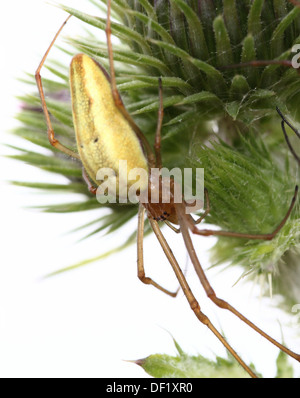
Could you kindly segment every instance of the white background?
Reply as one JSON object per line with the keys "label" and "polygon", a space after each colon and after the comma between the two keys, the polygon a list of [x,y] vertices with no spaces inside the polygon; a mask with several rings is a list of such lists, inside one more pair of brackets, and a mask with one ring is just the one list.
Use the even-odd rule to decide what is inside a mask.
{"label": "white background", "polygon": [[[136,250],[134,246],[119,254],[81,269],[48,279],[42,279],[46,273],[100,254],[127,238],[126,228],[108,237],[100,235],[78,244],[81,233],[71,234],[67,232],[99,216],[98,212],[78,214],[46,214],[27,207],[72,200],[58,195],[52,195],[10,186],[7,181],[11,180],[65,182],[58,177],[4,157],[17,152],[3,145],[7,144],[34,147],[12,136],[8,131],[19,124],[14,118],[19,105],[15,97],[31,89],[16,80],[27,72],[33,73],[53,36],[66,17],[64,12],[40,0],[13,0],[6,3],[0,15],[1,42],[0,107],[1,132],[0,163],[1,176],[0,237],[0,377],[146,377],[144,371],[134,364],[124,361],[143,358],[153,353],[176,353],[170,334],[176,339],[184,350],[192,354],[200,353],[214,359],[214,354],[225,356],[226,352],[213,335],[196,320],[181,291],[176,299],[169,298],[152,287],[143,285],[136,277]],[[276,300],[259,300],[260,290],[242,282],[232,287],[241,274],[239,269],[222,272],[215,269],[208,272],[209,278],[220,297],[227,300],[277,339],[281,340],[280,321],[285,340],[292,349],[300,351],[295,329],[285,326],[285,317],[276,310]],[[229,314],[214,307],[206,298],[189,263],[187,277],[205,312],[225,334],[247,363],[254,362],[258,370],[266,376],[273,377],[275,373],[275,360],[278,350]],[[177,285],[169,265],[154,238],[146,238],[145,259],[147,273],[164,286],[175,290]],[[167,235],[183,268],[187,257],[180,237],[168,230]],[[195,242],[200,260],[206,268],[209,264],[206,250],[215,240],[196,237]],[[76,35],[84,24],[74,18],[70,20],[64,31],[64,35]],[[64,3],[91,13],[96,13],[88,1],[64,1]],[[136,220],[132,220],[131,229],[135,228]],[[299,364],[296,368],[299,375]]]}

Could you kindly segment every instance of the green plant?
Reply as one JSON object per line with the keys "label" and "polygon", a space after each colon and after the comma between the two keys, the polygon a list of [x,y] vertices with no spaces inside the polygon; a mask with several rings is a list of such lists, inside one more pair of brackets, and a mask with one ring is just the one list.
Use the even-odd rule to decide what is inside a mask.
{"label": "green plant", "polygon": [[[275,109],[277,105],[297,126],[300,121],[300,79],[297,70],[279,64],[226,68],[231,65],[258,60],[291,60],[293,45],[300,43],[300,8],[286,0],[222,0],[208,1],[180,0],[158,1],[143,0],[135,1],[115,0],[112,5],[116,21],[112,26],[113,34],[120,39],[120,44],[114,46],[114,56],[117,63],[117,83],[127,108],[149,140],[153,143],[158,109],[158,77],[162,75],[165,114],[163,129],[162,157],[165,167],[203,167],[205,171],[205,183],[210,195],[211,211],[205,221],[231,231],[259,233],[271,232],[285,214],[294,190],[296,164],[288,152],[280,127],[280,120]],[[300,273],[297,261],[299,248],[299,208],[298,204],[282,231],[270,242],[250,241],[220,238],[212,251],[214,264],[226,262],[242,265],[246,274],[255,277],[261,274],[267,282],[272,275],[273,291],[280,296],[282,307],[290,311],[293,305],[300,302]],[[51,205],[43,209],[49,212],[75,212],[99,208],[99,203],[90,195],[82,178],[80,164],[61,156],[48,142],[43,115],[40,111],[40,100],[35,90],[34,93],[20,99],[24,105],[18,119],[24,124],[14,133],[48,150],[50,155],[18,148],[20,153],[13,157],[54,173],[63,175],[69,179],[68,185],[14,182],[15,184],[38,189],[83,193],[86,200],[59,205]],[[75,149],[73,125],[68,97],[68,72],[65,66],[54,60],[49,68],[60,81],[43,79],[48,96],[47,104],[53,118],[53,127],[65,145]],[[111,205],[109,214],[94,219],[94,234],[104,230],[111,234],[136,215],[137,209],[134,205]],[[69,39],[72,49],[62,49],[70,55],[80,51],[92,56],[104,66],[108,66],[106,42],[100,42],[94,34],[83,38]],[[95,17],[62,5],[64,10],[86,23],[101,30],[105,28],[106,17]],[[121,250],[135,240],[135,230],[117,249]],[[106,0],[94,2],[101,10],[105,9]],[[69,267],[78,267],[92,260]]]}

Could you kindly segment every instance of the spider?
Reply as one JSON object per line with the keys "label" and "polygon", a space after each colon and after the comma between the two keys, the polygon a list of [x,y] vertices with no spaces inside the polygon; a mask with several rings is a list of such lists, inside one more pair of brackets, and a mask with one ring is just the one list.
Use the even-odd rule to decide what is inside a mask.
{"label": "spider", "polygon": [[[212,235],[250,239],[271,240],[283,226],[293,210],[298,190],[297,186],[286,215],[274,231],[268,234],[256,234],[204,229],[199,229],[198,225],[209,212],[209,199],[207,190],[205,190],[206,208],[202,216],[197,221],[187,212],[188,204],[184,199],[178,203],[174,200],[178,188],[172,179],[168,187],[170,198],[169,204],[163,202],[161,192],[163,181],[160,177],[157,184],[153,184],[151,171],[155,168],[162,169],[161,148],[161,131],[164,111],[163,106],[162,79],[159,79],[159,107],[155,141],[153,149],[126,109],[117,88],[111,37],[111,0],[107,0],[107,9],[106,35],[110,69],[110,76],[103,67],[87,55],[79,54],[73,57],[70,67],[70,80],[73,116],[78,152],[73,151],[62,144],[55,136],[46,102],[40,73],[50,50],[70,16],[59,29],[37,68],[35,76],[47,125],[47,133],[51,145],[68,155],[79,160],[83,166],[83,177],[91,193],[97,194],[97,172],[100,167],[110,167],[115,161],[126,160],[132,168],[137,166],[146,170],[148,177],[143,191],[158,191],[158,203],[144,201],[140,191],[137,234],[137,259],[138,277],[143,283],[152,285],[163,292],[174,297],[178,293],[170,292],[145,274],[143,253],[144,220],[146,212],[151,226],[178,280],[180,286],[194,314],[202,324],[206,325],[251,377],[258,377],[232,347],[203,312],[160,228],[158,221],[163,221],[177,233],[181,233],[186,249],[200,281],[208,297],[219,307],[229,311],[281,350],[300,362],[300,356],[284,346],[263,331],[227,302],[216,295],[197,257],[190,233],[203,236],[212,236]],[[100,131],[97,130],[95,118],[103,122]],[[105,113],[99,115],[99,108]]]}

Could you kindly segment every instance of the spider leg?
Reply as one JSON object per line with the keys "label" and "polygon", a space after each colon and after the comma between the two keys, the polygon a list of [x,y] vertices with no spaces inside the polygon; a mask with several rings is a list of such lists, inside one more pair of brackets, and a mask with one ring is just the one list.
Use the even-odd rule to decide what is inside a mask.
{"label": "spider leg", "polygon": [[96,187],[92,184],[88,175],[84,167],[82,169],[82,175],[83,179],[85,182],[89,190],[92,194],[96,195],[97,191],[97,188],[99,187]]}
{"label": "spider leg", "polygon": [[195,225],[201,223],[204,218],[210,213],[210,203],[209,196],[207,188],[204,188],[205,199],[206,203],[205,209],[203,215],[202,215],[195,221]]}
{"label": "spider leg", "polygon": [[144,266],[143,251],[144,228],[144,219],[145,211],[144,207],[140,204],[139,206],[138,219],[137,243],[137,257],[138,273],[138,277],[143,283],[152,285],[161,291],[171,296],[172,297],[176,297],[177,293],[178,295],[178,290],[175,292],[171,292],[164,288],[148,277],[146,277],[145,272]]}
{"label": "spider leg", "polygon": [[288,1],[297,7],[299,7],[300,9],[300,2],[296,0],[290,0]]}
{"label": "spider leg", "polygon": [[164,223],[171,229],[176,233],[180,233],[180,228],[177,228],[167,220],[165,220]]}
{"label": "spider leg", "polygon": [[188,219],[186,216],[184,208],[182,204],[177,204],[177,210],[179,223],[184,241],[191,260],[194,266],[195,270],[204,289],[209,299],[210,299],[220,308],[228,310],[270,342],[276,346],[281,350],[293,358],[300,362],[300,355],[295,353],[284,346],[271,337],[250,321],[243,315],[233,307],[229,303],[222,299],[218,298],[212,287],[209,282],[203,269],[199,261],[190,236]]}
{"label": "spider leg", "polygon": [[65,146],[57,139],[55,137],[54,131],[52,126],[49,113],[46,102],[40,73],[43,66],[50,51],[61,31],[69,19],[70,19],[71,15],[70,14],[58,31],[55,36],[43,57],[35,73],[35,77],[40,96],[43,112],[44,113],[47,125],[47,132],[49,141],[52,146],[63,152],[67,155],[80,160],[80,158],[78,154]]}
{"label": "spider leg", "polygon": [[163,119],[164,112],[163,105],[162,83],[162,82],[161,78],[159,78],[159,105],[158,116],[157,127],[155,137],[155,151],[156,163],[156,167],[160,169],[162,168],[161,149],[161,131]]}
{"label": "spider leg", "polygon": [[192,310],[200,322],[207,326],[211,331],[219,340],[251,377],[257,378],[257,375],[250,369],[236,352],[226,340],[214,326],[211,322],[209,318],[201,311],[200,306],[198,302],[192,292],[180,267],[172,251],[162,233],[156,220],[149,219],[153,230],[162,248],[172,267],[175,274]]}
{"label": "spider leg", "polygon": [[[191,218],[193,224],[197,225],[197,224],[201,223],[210,212],[210,203],[209,196],[207,188],[204,188],[205,200],[205,206],[204,213],[195,221],[190,215],[189,218]],[[180,230],[180,228],[177,228],[171,224],[171,223],[166,220],[165,219],[165,224],[167,224],[169,228],[171,228],[174,232],[178,233],[182,232]],[[186,202],[184,203],[188,206],[190,206],[190,204]]]}
{"label": "spider leg", "polygon": [[282,120],[281,125],[284,136],[287,144],[291,152],[298,163],[300,164],[300,158],[297,154],[292,146],[287,134],[285,127],[285,123],[286,124],[292,129],[299,139],[300,139],[300,134],[298,130],[287,120],[278,107],[276,107],[276,109],[279,115],[281,116]]}
{"label": "spider leg", "polygon": [[[293,61],[287,60],[254,60],[256,61],[251,61],[243,63],[227,65],[225,66],[221,66],[220,69],[236,69],[248,67],[266,67],[270,65],[274,65],[283,66],[294,69],[292,62]],[[298,73],[300,74],[300,69],[297,69]]]}
{"label": "spider leg", "polygon": [[[214,235],[219,236],[232,237],[249,239],[266,240],[272,240],[282,228],[285,224],[291,213],[294,207],[296,200],[298,192],[298,186],[296,186],[294,194],[290,205],[288,210],[286,214],[280,223],[275,229],[274,231],[268,234],[255,234],[241,233],[228,231],[216,230],[204,229],[198,229],[194,221],[192,224],[189,220],[189,227],[192,233],[203,236],[210,236]],[[191,220],[191,218],[188,219]]]}
{"label": "spider leg", "polygon": [[[209,214],[210,210],[210,202],[209,198],[208,191],[205,187],[204,189],[206,204],[205,209],[203,215],[200,216],[196,221],[190,216],[193,221],[192,221],[195,225],[201,223],[204,218]],[[168,220],[164,220],[165,224],[174,231],[174,232],[179,233],[181,232],[180,228],[177,228],[171,224]],[[185,202],[188,207],[189,205],[189,204]]]}

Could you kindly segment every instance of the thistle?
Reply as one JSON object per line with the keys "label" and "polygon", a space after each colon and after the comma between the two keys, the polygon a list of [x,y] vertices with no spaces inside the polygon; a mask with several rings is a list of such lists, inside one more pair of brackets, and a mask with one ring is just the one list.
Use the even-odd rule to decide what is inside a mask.
{"label": "thistle", "polygon": [[[162,135],[162,154],[164,166],[171,168],[203,167],[205,171],[205,184],[209,192],[211,211],[204,221],[230,231],[254,233],[269,233],[276,227],[287,211],[296,183],[296,164],[285,143],[276,106],[298,127],[300,122],[300,78],[297,70],[280,62],[293,59],[293,45],[300,43],[300,8],[286,0],[213,0],[126,1],[115,0],[113,4],[114,18],[112,33],[121,40],[119,45],[114,45],[118,88],[128,110],[150,142],[154,142],[158,106],[158,77],[162,77],[165,114]],[[273,292],[279,295],[283,308],[290,312],[293,305],[300,303],[300,274],[297,262],[300,238],[300,212],[298,204],[282,230],[272,241],[262,242],[220,238],[212,251],[214,265],[226,262],[243,266],[247,275],[265,277],[266,282],[272,275]],[[48,142],[43,114],[40,111],[40,100],[36,91],[22,99],[23,110],[18,117],[23,124],[14,133],[52,152],[48,156],[18,148],[21,153],[13,157],[54,173],[64,175],[70,182],[66,185],[39,183],[13,183],[33,188],[83,193],[86,198],[80,202],[44,207],[47,212],[74,212],[99,208],[99,203],[88,191],[82,178],[80,165],[58,153]],[[76,148],[69,98],[68,73],[66,66],[54,61],[49,69],[61,82],[43,79],[48,97],[47,104],[52,116],[55,132],[68,148]],[[104,66],[108,65],[107,43],[98,41],[97,34],[81,38],[68,38],[68,44],[72,46],[61,50],[73,55],[79,51],[90,55]],[[94,220],[95,229],[93,235],[106,229],[110,234],[137,214],[135,205],[109,205],[111,213]],[[92,16],[62,5],[64,10],[91,26],[105,30],[106,17]],[[135,240],[135,230],[117,249],[122,249]],[[91,1],[103,11],[106,1]],[[255,67],[252,61],[272,61],[278,62],[262,62]]]}

